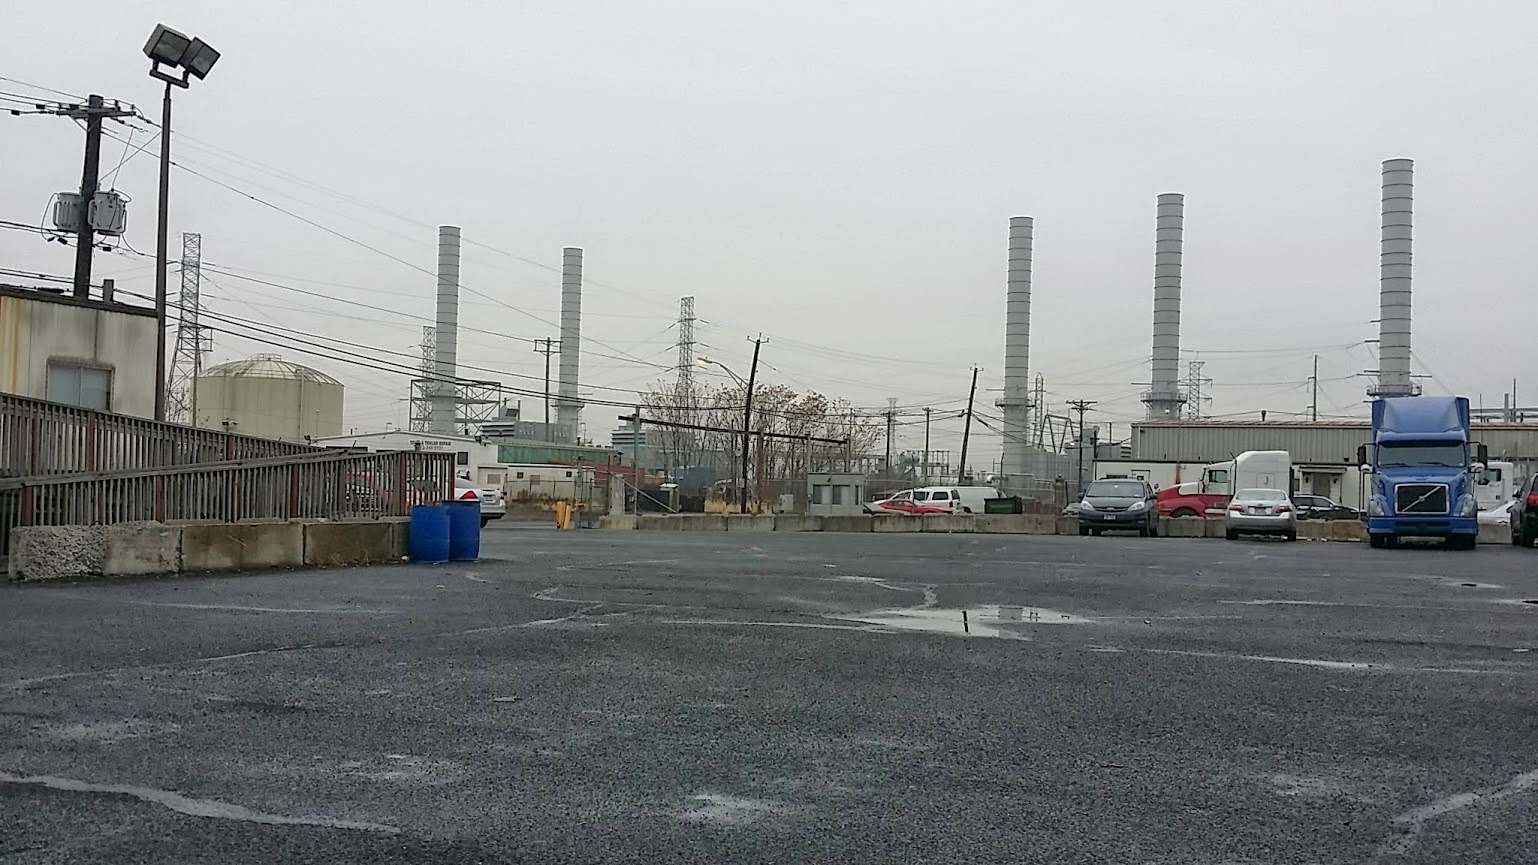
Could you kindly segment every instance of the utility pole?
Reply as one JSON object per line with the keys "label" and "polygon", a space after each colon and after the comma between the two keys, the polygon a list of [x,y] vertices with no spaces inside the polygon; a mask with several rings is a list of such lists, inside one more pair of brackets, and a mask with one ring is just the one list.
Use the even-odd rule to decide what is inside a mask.
{"label": "utility pole", "polygon": [[964,426],[964,433],[958,469],[958,484],[964,483],[967,469],[967,457],[977,380],[980,368],[974,364],[966,412],[966,418]]}
{"label": "utility pole", "polygon": [[640,442],[642,432],[641,413],[643,407],[636,405],[634,415],[634,423],[632,431],[633,471],[635,502],[634,510],[635,514],[640,515],[641,493],[639,485],[641,479],[639,461]]}
{"label": "utility pole", "polygon": [[888,398],[888,409],[885,414],[886,422],[886,438],[884,468],[887,483],[890,484],[892,477],[892,451],[896,398]]}
{"label": "utility pole", "polygon": [[1318,422],[1318,398],[1319,380],[1318,365],[1319,357],[1316,353],[1313,357],[1313,372],[1311,377],[1312,389],[1312,394],[1310,410],[1311,422]]}
{"label": "utility pole", "polygon": [[73,295],[79,299],[88,299],[92,267],[92,257],[94,250],[94,237],[89,213],[98,188],[99,170],[104,102],[102,96],[91,94],[85,113],[86,135],[83,172],[80,190],[80,215],[76,246],[76,261],[74,274]]}
{"label": "utility pole", "polygon": [[923,484],[927,486],[929,482],[930,458],[930,426],[932,409],[929,407],[924,407],[925,419],[925,431],[923,465],[922,473],[923,479]]}
{"label": "utility pole", "polygon": [[534,340],[534,352],[543,354],[545,358],[544,379],[544,439],[551,442],[550,393],[550,356],[560,350],[560,341],[548,338]]}
{"label": "utility pole", "polygon": [[1097,401],[1081,400],[1070,400],[1068,404],[1071,409],[1077,412],[1079,416],[1077,446],[1078,453],[1077,480],[1077,491],[1081,493],[1084,488],[1084,415]]}
{"label": "utility pole", "polygon": [[749,498],[748,483],[751,438],[752,408],[754,386],[761,347],[764,340],[761,334],[754,341],[754,351],[746,391],[744,422],[742,437],[740,512],[744,514],[748,513]]}

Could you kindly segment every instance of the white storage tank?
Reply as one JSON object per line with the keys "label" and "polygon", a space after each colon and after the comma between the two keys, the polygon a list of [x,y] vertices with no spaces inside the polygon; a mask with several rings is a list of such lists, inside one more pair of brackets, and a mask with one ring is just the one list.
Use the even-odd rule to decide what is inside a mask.
{"label": "white storage tank", "polygon": [[283,360],[276,354],[258,354],[246,359],[228,362],[206,370],[197,378],[193,396],[195,426],[212,429],[224,429],[245,435],[299,442],[315,437],[340,435],[342,428],[344,388],[339,381],[315,369]]}

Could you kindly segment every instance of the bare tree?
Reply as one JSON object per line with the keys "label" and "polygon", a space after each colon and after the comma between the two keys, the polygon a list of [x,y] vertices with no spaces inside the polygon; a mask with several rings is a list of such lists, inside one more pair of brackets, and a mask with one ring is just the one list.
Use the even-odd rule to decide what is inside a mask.
{"label": "bare tree", "polygon": [[[816,392],[801,393],[784,385],[756,385],[751,429],[752,433],[776,433],[775,437],[752,435],[751,465],[762,466],[766,478],[793,479],[812,471],[841,471],[847,459],[868,452],[880,439],[884,429],[878,419],[860,415],[844,400],[835,400]],[[746,393],[742,385],[695,387],[691,394],[681,393],[674,383],[660,382],[642,395],[643,416],[663,421],[717,427],[728,432],[653,427],[647,439],[657,445],[670,467],[708,466],[714,469],[717,477],[731,478],[740,475],[743,415]],[[815,438],[848,440],[848,446],[811,441]]]}

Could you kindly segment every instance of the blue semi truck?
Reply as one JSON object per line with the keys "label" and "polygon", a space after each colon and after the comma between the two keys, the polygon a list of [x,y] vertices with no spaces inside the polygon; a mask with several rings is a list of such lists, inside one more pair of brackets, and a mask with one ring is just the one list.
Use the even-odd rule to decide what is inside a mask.
{"label": "blue semi truck", "polygon": [[1369,540],[1372,547],[1396,546],[1403,537],[1443,538],[1451,548],[1474,550],[1478,535],[1476,487],[1479,472],[1488,459],[1485,446],[1471,441],[1470,406],[1467,397],[1387,397],[1372,402],[1372,444],[1359,447],[1358,460],[1370,480],[1366,511]]}

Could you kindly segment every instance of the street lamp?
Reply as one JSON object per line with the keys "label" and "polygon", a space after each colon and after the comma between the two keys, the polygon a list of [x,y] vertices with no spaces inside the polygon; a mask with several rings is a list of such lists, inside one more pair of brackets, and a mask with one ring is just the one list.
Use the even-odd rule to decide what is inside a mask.
{"label": "street lamp", "polygon": [[746,386],[747,382],[727,366],[723,363],[706,357],[699,357],[696,361],[697,365],[704,366],[716,366],[727,372],[738,384]]}
{"label": "street lamp", "polygon": [[163,421],[166,415],[166,329],[168,242],[168,197],[170,157],[172,86],[188,88],[191,76],[203,80],[221,56],[219,52],[199,38],[191,38],[160,23],[155,28],[144,48],[145,55],[152,61],[150,76],[165,82],[162,109],[156,268],[155,279],[155,308],[157,317],[155,419]]}

